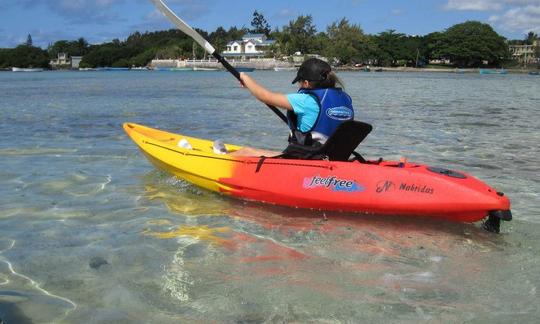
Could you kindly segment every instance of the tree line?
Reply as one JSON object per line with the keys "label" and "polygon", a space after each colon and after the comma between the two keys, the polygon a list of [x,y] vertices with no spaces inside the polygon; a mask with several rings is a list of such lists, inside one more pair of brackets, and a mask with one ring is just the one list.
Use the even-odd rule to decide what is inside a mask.
{"label": "tree line", "polygon": [[[262,14],[255,10],[250,28],[243,28],[232,27],[228,29],[221,27],[210,33],[197,29],[202,36],[210,41],[219,52],[225,51],[227,42],[240,39],[245,33],[255,33],[264,34],[275,41],[268,53],[269,57],[287,57],[299,52],[303,54],[316,54],[326,57],[335,65],[369,64],[377,66],[423,66],[432,59],[447,60],[455,67],[501,66],[510,59],[508,44],[516,41],[508,41],[494,31],[490,25],[475,21],[469,21],[455,25],[443,31],[430,33],[424,36],[413,36],[389,30],[374,35],[366,34],[360,26],[344,18],[327,26],[325,31],[317,31],[311,15],[301,15],[281,28],[271,29],[270,25]],[[115,39],[109,42],[92,46],[83,38],[73,41],[61,40],[52,44],[45,50],[32,46],[28,42],[13,49],[0,49],[0,67],[21,66],[46,67],[50,59],[56,58],[58,53],[66,53],[71,56],[83,56],[81,67],[119,67],[146,66],[153,58],[205,58],[204,50],[191,39],[179,30],[173,29],[167,31],[147,32],[143,33],[135,32],[124,40]],[[536,34],[528,34],[524,40],[528,42],[537,38]]]}

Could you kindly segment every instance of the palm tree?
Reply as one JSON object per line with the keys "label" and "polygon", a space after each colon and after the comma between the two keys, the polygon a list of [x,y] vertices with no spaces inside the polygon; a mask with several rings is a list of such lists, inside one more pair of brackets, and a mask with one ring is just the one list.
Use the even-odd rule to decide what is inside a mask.
{"label": "palm tree", "polygon": [[530,31],[526,36],[525,41],[527,45],[533,45],[534,41],[538,39],[538,35],[532,31]]}
{"label": "palm tree", "polygon": [[87,53],[88,47],[88,42],[82,37],[77,40],[77,47],[79,54],[79,55],[83,55]]}

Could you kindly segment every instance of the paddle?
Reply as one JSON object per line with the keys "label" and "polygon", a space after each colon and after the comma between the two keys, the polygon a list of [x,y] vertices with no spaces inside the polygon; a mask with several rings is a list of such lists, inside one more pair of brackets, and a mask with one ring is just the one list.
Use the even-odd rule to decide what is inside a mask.
{"label": "paddle", "polygon": [[[241,82],[240,75],[238,71],[225,60],[215,49],[211,44],[207,41],[197,32],[180,18],[169,8],[165,4],[162,0],[151,0],[160,12],[165,16],[175,25],[182,31],[189,36],[195,40],[198,44],[204,48],[207,53],[211,55],[219,61],[237,80]],[[271,105],[266,105],[280,118],[287,124],[287,119],[283,113],[277,108]]]}

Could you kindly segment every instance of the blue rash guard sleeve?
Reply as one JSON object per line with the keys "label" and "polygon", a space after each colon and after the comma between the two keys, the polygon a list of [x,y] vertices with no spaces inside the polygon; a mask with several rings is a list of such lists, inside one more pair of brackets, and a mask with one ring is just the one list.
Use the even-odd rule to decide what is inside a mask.
{"label": "blue rash guard sleeve", "polygon": [[287,94],[286,96],[293,109],[298,118],[298,129],[302,132],[306,132],[311,130],[313,126],[317,119],[320,109],[316,99],[312,95],[301,93],[295,93],[293,94]]}

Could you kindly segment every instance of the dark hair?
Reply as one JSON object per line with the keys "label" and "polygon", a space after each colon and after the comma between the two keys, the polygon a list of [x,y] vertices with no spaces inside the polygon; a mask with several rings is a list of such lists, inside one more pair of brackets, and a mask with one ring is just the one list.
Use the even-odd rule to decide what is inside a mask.
{"label": "dark hair", "polygon": [[326,76],[327,77],[323,80],[317,81],[308,81],[311,87],[314,88],[336,88],[336,85],[341,88],[344,88],[343,82],[338,77],[333,71],[329,71]]}

